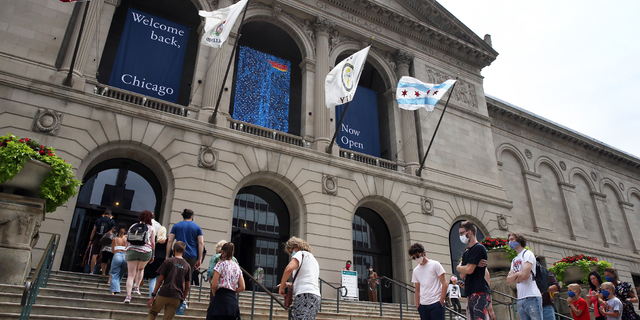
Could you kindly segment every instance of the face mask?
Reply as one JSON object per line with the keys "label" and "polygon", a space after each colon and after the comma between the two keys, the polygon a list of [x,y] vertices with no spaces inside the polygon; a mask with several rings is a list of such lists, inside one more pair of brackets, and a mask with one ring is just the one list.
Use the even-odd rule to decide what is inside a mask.
{"label": "face mask", "polygon": [[372,272],[373,270],[373,268],[369,268],[369,271]]}
{"label": "face mask", "polygon": [[293,256],[298,252],[296,250],[292,250],[292,256]]}
{"label": "face mask", "polygon": [[425,257],[421,256],[416,259],[415,260],[419,265],[423,263],[424,259],[424,258]]}
{"label": "face mask", "polygon": [[352,264],[346,264],[346,268],[348,268],[349,269],[351,265]]}
{"label": "face mask", "polygon": [[576,297],[575,296],[575,292],[571,291],[568,291],[568,296],[572,298]]}
{"label": "face mask", "polygon": [[515,241],[513,241],[511,242],[510,240],[509,245],[512,250],[513,250],[520,245],[519,242]]}
{"label": "face mask", "polygon": [[607,299],[609,297],[610,293],[608,290],[604,290],[601,292],[604,298]]}
{"label": "face mask", "polygon": [[606,276],[605,278],[607,282],[613,282],[614,278],[610,276]]}
{"label": "face mask", "polygon": [[469,238],[465,235],[467,234],[462,234],[464,235],[460,235],[460,241],[464,244],[468,244],[469,242]]}

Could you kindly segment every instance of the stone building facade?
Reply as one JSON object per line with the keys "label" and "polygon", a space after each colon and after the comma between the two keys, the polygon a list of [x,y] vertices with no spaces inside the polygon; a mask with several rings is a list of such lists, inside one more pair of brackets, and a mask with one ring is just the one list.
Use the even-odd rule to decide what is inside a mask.
{"label": "stone building facade", "polygon": [[[232,4],[230,0],[155,1],[135,0],[96,0],[75,4],[57,1],[0,1],[0,131],[39,139],[77,168],[76,176],[84,181],[80,194],[46,218],[39,231],[43,239],[56,232],[63,237],[55,268],[77,270],[92,222],[107,208],[113,209],[118,222],[133,222],[137,211],[151,209],[160,223],[168,227],[180,221],[183,208],[193,208],[210,254],[218,239],[234,240],[241,249],[241,262],[247,269],[268,266],[272,282],[282,271],[287,260],[280,243],[294,235],[308,240],[320,264],[322,279],[337,284],[345,260],[354,260],[359,272],[372,263],[380,274],[410,283],[412,263],[406,251],[413,242],[424,243],[429,257],[441,261],[449,273],[457,260],[449,245],[458,238],[456,223],[468,219],[475,220],[484,236],[505,236],[509,230],[522,232],[531,239],[531,248],[550,263],[573,253],[590,254],[614,263],[625,281],[640,273],[640,236],[633,231],[640,229],[640,159],[484,94],[481,71],[498,57],[487,36],[482,40],[434,0],[369,1],[327,0],[250,1],[239,41],[235,31],[220,50],[200,45],[203,24],[197,10],[212,10]],[[172,103],[110,86],[104,75],[110,72],[127,8],[137,8],[170,20],[175,19],[191,28],[178,102]],[[290,132],[278,132],[232,118],[235,61],[223,87],[225,69],[236,41],[292,60]],[[337,62],[367,45],[374,38],[367,62],[368,88],[376,92],[382,155],[376,158],[334,146],[326,153],[339,115],[325,107],[324,78]],[[420,158],[429,143],[444,106],[441,102],[432,113],[400,110],[394,99],[397,80],[406,74],[434,84],[458,75],[459,79],[420,178],[416,174]],[[36,264],[46,241],[40,241],[33,252]],[[223,96],[214,122],[212,118],[219,92]],[[62,84],[72,68],[72,86]]]}

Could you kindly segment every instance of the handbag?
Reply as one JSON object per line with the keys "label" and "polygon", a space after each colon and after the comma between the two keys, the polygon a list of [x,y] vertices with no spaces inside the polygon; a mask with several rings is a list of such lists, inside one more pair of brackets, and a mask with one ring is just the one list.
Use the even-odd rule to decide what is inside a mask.
{"label": "handbag", "polygon": [[102,246],[111,245],[113,237],[113,235],[112,233],[108,233],[103,236],[102,237],[99,241],[100,246]]}
{"label": "handbag", "polygon": [[289,309],[291,305],[293,300],[293,286],[295,285],[295,281],[301,269],[302,264],[304,260],[304,255],[302,255],[302,257],[300,265],[298,269],[298,271],[294,277],[291,288],[288,288],[287,292],[285,296],[285,300],[284,304],[285,308]]}

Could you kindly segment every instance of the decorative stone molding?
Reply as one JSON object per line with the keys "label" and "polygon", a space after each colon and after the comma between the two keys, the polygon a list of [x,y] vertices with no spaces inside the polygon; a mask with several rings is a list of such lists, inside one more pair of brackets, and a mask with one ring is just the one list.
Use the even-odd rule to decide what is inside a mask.
{"label": "decorative stone molding", "polygon": [[212,170],[216,170],[218,162],[219,156],[219,152],[213,148],[209,147],[202,146],[199,153],[198,158],[198,166],[203,168]]}
{"label": "decorative stone molding", "polygon": [[322,190],[324,194],[334,195],[333,196],[337,195],[338,187],[338,182],[337,177],[330,175],[323,175],[322,184]]}
{"label": "decorative stone molding", "polygon": [[559,162],[560,168],[564,171],[566,171],[566,166],[565,162],[561,161]]}
{"label": "decorative stone molding", "polygon": [[[452,94],[455,101],[459,103],[467,105],[473,108],[478,108],[476,91],[474,85],[463,80],[458,79],[457,83]],[[427,76],[427,82],[435,84],[443,83],[447,80],[456,78],[451,74],[444,73],[434,69],[426,68]]]}
{"label": "decorative stone molding", "polygon": [[315,61],[308,59],[306,59],[302,61],[299,66],[303,70],[314,72],[315,72]]}
{"label": "decorative stone molding", "polygon": [[282,10],[282,6],[279,4],[275,4],[273,7],[272,11],[272,15],[277,18],[280,17],[283,11]]}
{"label": "decorative stone molding", "polygon": [[532,159],[532,153],[529,149],[525,149],[525,155],[528,159]]}
{"label": "decorative stone molding", "polygon": [[625,190],[625,187],[623,183],[621,181],[619,184],[620,189],[623,191]]}
{"label": "decorative stone molding", "polygon": [[104,3],[113,5],[117,7],[120,5],[121,1],[122,0],[104,0]]}
{"label": "decorative stone molding", "polygon": [[330,51],[331,51],[341,43],[349,40],[349,39],[340,35],[340,32],[334,29],[332,33],[330,35]]}
{"label": "decorative stone molding", "polygon": [[32,131],[41,132],[54,136],[58,134],[62,119],[63,114],[49,109],[38,109],[33,121]]}
{"label": "decorative stone molding", "polygon": [[497,220],[498,226],[500,230],[508,230],[508,224],[506,216],[505,216],[501,214],[497,215]]}
{"label": "decorative stone molding", "polygon": [[595,172],[594,173],[592,170],[591,175],[592,180],[596,181],[597,180],[597,176]]}
{"label": "decorative stone molding", "polygon": [[434,213],[434,208],[433,201],[431,198],[425,197],[421,197],[421,205],[422,213],[426,215],[433,215]]}
{"label": "decorative stone molding", "polygon": [[334,27],[335,23],[328,19],[322,17],[318,17],[315,22],[314,25],[315,34],[318,35],[319,33],[323,33],[330,34],[333,27]]}
{"label": "decorative stone molding", "polygon": [[407,51],[403,50],[399,50],[395,55],[395,61],[397,65],[410,65],[415,57],[412,54]]}

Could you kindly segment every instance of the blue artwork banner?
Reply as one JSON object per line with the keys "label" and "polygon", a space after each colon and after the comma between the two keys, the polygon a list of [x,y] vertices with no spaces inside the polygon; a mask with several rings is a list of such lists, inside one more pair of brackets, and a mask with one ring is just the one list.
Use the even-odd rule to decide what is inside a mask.
{"label": "blue artwork banner", "polygon": [[[337,142],[340,147],[380,158],[380,142],[376,91],[358,86],[354,98],[350,103],[340,128],[338,128]],[[345,104],[336,106],[336,117],[338,121],[345,107]]]}
{"label": "blue artwork banner", "polygon": [[177,102],[179,88],[190,29],[183,25],[151,15],[142,11],[129,8],[126,20],[108,85],[171,102]]}
{"label": "blue artwork banner", "polygon": [[282,132],[289,132],[289,108],[291,63],[287,60],[245,46],[241,46],[239,51],[233,114],[234,119],[257,125]]}

